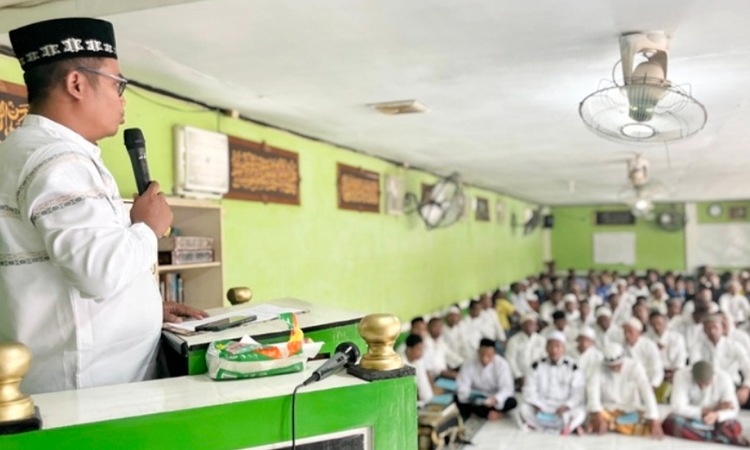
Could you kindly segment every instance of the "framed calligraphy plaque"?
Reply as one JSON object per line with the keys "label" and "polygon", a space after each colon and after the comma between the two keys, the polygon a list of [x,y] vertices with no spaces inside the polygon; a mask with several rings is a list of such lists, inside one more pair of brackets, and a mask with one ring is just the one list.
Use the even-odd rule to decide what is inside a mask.
{"label": "framed calligraphy plaque", "polygon": [[486,198],[480,197],[476,197],[476,201],[475,220],[480,221],[490,221],[489,200]]}
{"label": "framed calligraphy plaque", "polygon": [[26,89],[24,86],[6,82],[0,80],[0,141],[2,141],[15,129],[19,127],[24,117],[28,114],[29,108]]}
{"label": "framed calligraphy plaque", "polygon": [[257,143],[229,136],[230,168],[230,189],[224,198],[299,205],[300,196],[299,154],[271,147],[264,142]]}
{"label": "framed calligraphy plaque", "polygon": [[380,213],[380,176],[377,172],[369,171],[354,167],[338,163],[337,168],[338,202],[338,208],[343,209],[354,210],[364,212]]}

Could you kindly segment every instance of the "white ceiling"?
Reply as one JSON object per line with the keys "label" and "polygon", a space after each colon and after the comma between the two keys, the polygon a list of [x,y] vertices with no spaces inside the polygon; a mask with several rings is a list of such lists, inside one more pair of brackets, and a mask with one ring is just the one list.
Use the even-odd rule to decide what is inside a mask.
{"label": "white ceiling", "polygon": [[[444,174],[457,170],[467,182],[544,204],[612,203],[626,184],[626,160],[639,150],[651,162],[651,176],[669,189],[663,201],[750,199],[750,129],[750,3],[746,0],[628,0],[536,0],[532,1],[446,0],[240,0],[172,1],[142,0],[127,2],[73,0],[45,2],[38,7],[2,10],[9,3],[40,3],[1,0],[0,5],[0,32],[38,19],[66,15],[100,15],[115,23],[122,71],[127,77],[201,101],[242,112],[243,116],[366,153]],[[677,85],[690,84],[694,96],[705,105],[709,116],[705,129],[686,141],[651,147],[619,145],[598,137],[586,129],[578,115],[578,103],[609,77],[619,57],[618,37],[622,32],[664,30],[672,36],[668,78]],[[417,98],[431,109],[427,114],[385,116],[366,106],[370,103]],[[0,37],[0,43],[7,43],[7,34]]]}

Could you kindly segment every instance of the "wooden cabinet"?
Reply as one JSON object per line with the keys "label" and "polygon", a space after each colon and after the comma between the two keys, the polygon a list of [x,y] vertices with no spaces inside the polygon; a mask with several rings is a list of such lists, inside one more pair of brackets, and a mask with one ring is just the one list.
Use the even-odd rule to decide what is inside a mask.
{"label": "wooden cabinet", "polygon": [[199,308],[211,308],[220,307],[225,304],[225,298],[223,284],[223,269],[222,208],[220,203],[214,201],[187,199],[176,197],[168,197],[168,202],[172,209],[174,217],[173,228],[178,229],[181,236],[205,236],[212,237],[214,241],[214,261],[207,263],[167,265],[159,265],[157,274],[179,273],[183,281],[183,292],[185,304]]}

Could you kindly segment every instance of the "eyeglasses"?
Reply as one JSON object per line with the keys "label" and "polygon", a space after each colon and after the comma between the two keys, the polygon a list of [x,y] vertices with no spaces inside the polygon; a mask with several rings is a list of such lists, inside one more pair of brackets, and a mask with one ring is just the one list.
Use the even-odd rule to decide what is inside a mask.
{"label": "eyeglasses", "polygon": [[122,96],[128,83],[128,80],[120,76],[115,75],[100,71],[99,70],[86,67],[77,67],[76,70],[88,72],[107,77],[117,81],[118,83],[117,87],[119,96]]}

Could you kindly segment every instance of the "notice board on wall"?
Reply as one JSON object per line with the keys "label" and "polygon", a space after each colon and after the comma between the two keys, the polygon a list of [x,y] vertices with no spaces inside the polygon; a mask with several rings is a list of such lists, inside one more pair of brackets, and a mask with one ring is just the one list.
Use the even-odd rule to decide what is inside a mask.
{"label": "notice board on wall", "polygon": [[593,234],[593,259],[595,264],[612,264],[635,265],[636,261],[636,236],[634,232],[601,232]]}

